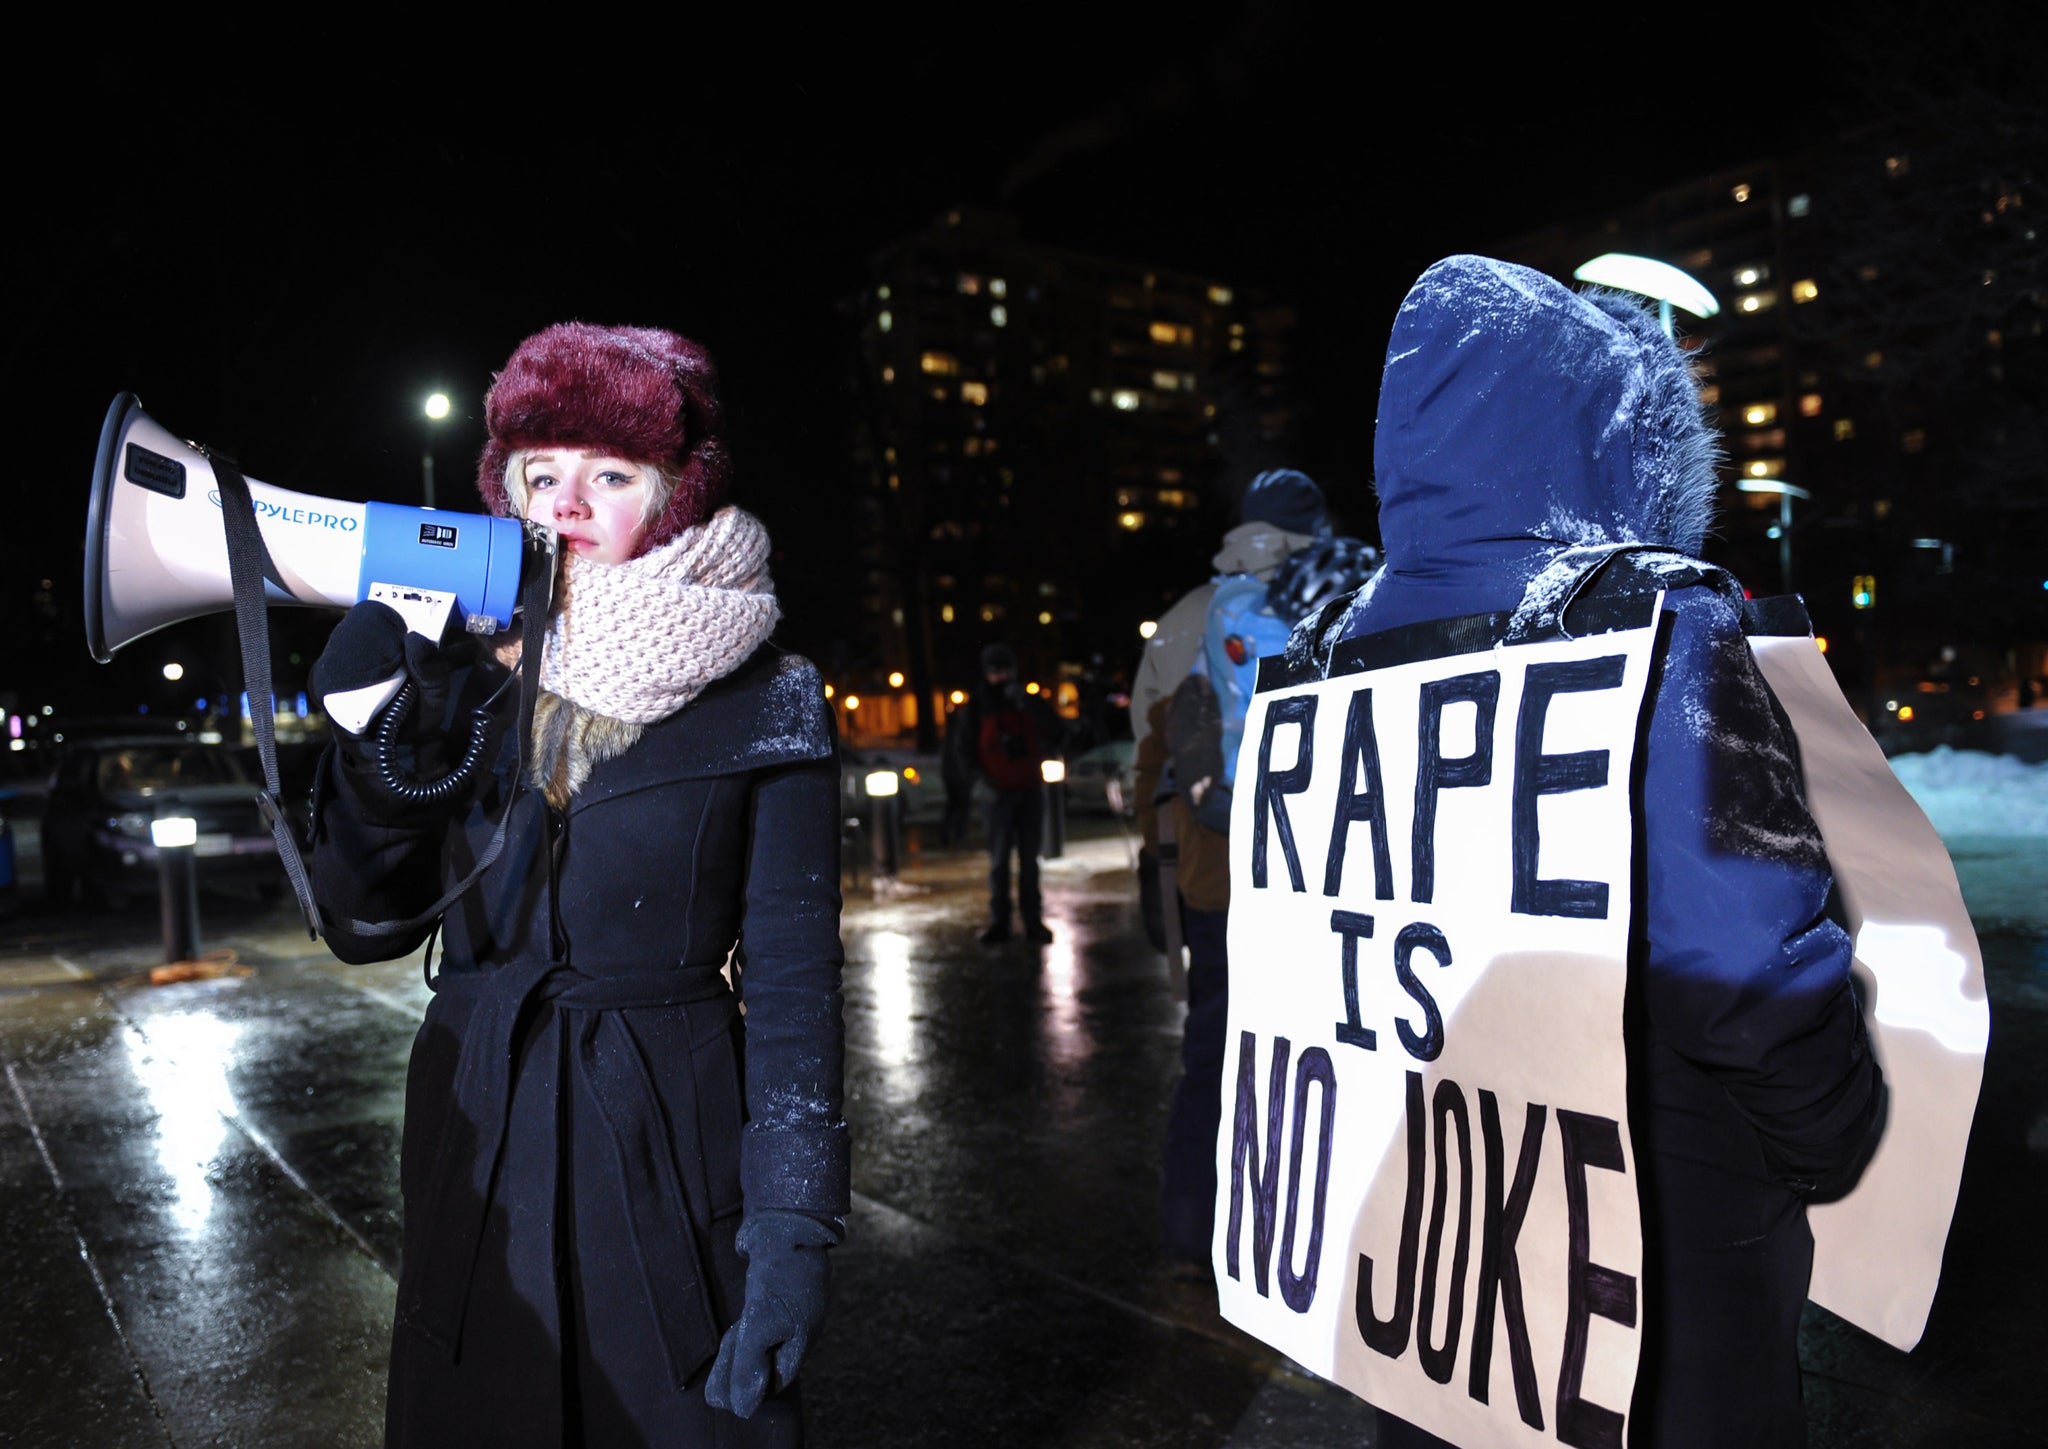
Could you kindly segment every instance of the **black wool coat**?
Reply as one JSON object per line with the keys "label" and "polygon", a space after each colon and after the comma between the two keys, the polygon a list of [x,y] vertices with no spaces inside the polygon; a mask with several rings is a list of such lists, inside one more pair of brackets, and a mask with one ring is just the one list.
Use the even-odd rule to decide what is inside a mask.
{"label": "black wool coat", "polygon": [[[672,1445],[796,1443],[801,1424],[793,1393],[775,1397],[746,1423],[706,1407],[700,1389],[721,1335],[741,1310],[745,1269],[732,1244],[744,1212],[803,1211],[837,1229],[848,1206],[848,1154],[843,1122],[838,767],[834,721],[810,662],[767,647],[592,773],[562,811],[533,789],[516,790],[516,689],[491,706],[499,735],[494,776],[465,805],[404,809],[379,794],[353,751],[330,750],[317,791],[312,875],[331,950],[346,962],[390,959],[426,941],[432,922],[394,933],[373,928],[419,915],[481,859],[503,819],[502,851],[439,920],[441,959],[409,1068],[401,1168],[404,1232],[387,1417],[387,1445]],[[476,705],[505,679],[495,663],[479,662],[457,683],[458,704]]]}

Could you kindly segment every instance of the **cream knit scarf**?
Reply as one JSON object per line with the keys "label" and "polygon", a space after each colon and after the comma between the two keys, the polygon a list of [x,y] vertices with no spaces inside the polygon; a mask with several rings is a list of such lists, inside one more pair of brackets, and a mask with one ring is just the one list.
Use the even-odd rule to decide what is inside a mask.
{"label": "cream knit scarf", "polygon": [[544,648],[534,731],[533,780],[559,808],[582,786],[594,764],[618,755],[637,741],[645,725],[666,718],[747,659],[774,629],[780,615],[768,571],[769,539],[763,524],[746,511],[729,505],[673,540],[627,562],[610,566],[567,556]]}

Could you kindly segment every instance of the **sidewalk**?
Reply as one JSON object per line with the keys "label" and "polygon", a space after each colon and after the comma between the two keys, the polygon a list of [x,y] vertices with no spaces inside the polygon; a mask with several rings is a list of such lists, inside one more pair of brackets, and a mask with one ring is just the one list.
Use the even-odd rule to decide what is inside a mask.
{"label": "sidewalk", "polygon": [[[846,1245],[835,1253],[835,1312],[805,1371],[814,1449],[921,1449],[969,1445],[1246,1449],[1371,1444],[1371,1411],[1346,1393],[1300,1375],[1215,1315],[1213,1290],[1176,1272],[1158,1253],[1152,1197],[1167,1094],[1178,1068],[1179,1010],[1138,922],[1130,846],[1108,820],[1080,823],[1044,876],[1053,947],[980,947],[986,858],[908,841],[895,885],[848,876],[843,929],[856,1197]],[[87,924],[0,952],[0,1268],[12,1290],[0,1327],[0,1441],[30,1449],[219,1444],[344,1449],[378,1444],[397,1226],[396,1160],[404,1062],[425,996],[417,959],[345,967],[308,937],[293,908],[251,908],[206,929],[242,973],[166,986],[146,984],[162,953],[149,912]],[[1984,938],[1995,1013],[1991,1062],[1935,1319],[1920,1349],[1901,1355],[1810,1308],[1805,1342],[1814,1447],[2042,1444],[2048,1338],[2035,1303],[2047,1258],[2037,1232],[2048,1140],[2048,941],[2007,931]]]}

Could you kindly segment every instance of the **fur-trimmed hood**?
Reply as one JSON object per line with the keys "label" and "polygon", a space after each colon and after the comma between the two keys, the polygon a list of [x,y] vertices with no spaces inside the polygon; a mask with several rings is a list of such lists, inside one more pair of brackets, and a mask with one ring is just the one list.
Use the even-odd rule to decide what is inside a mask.
{"label": "fur-trimmed hood", "polygon": [[1478,256],[1456,255],[1435,263],[1414,283],[1395,320],[1383,374],[1374,451],[1380,527],[1386,562],[1368,629],[1513,605],[1525,584],[1564,548],[1597,543],[1649,543],[1697,555],[1711,520],[1721,453],[1718,437],[1705,421],[1685,351],[1663,332],[1654,312],[1627,293],[1573,290],[1533,269]]}

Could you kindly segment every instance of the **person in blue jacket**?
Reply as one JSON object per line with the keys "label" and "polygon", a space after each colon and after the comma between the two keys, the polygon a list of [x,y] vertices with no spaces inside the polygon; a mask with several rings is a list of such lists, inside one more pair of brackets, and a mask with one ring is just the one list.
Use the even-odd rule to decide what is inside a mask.
{"label": "person in blue jacket", "polygon": [[[1813,1255],[1805,1204],[1846,1192],[1868,1160],[1882,1126],[1884,1090],[1850,978],[1851,941],[1830,914],[1831,873],[1803,794],[1793,733],[1744,640],[1740,585],[1698,558],[1711,517],[1722,448],[1705,417],[1687,355],[1637,297],[1601,290],[1579,292],[1526,267],[1460,254],[1427,268],[1400,306],[1386,355],[1374,446],[1384,567],[1343,606],[1303,622],[1289,649],[1325,650],[1344,639],[1452,617],[1502,612],[1530,637],[1570,628],[1579,601],[1662,590],[1666,618],[1643,748],[1637,931],[1625,1024],[1644,1239],[1642,1350],[1628,1443],[1773,1449],[1806,1442],[1796,1338]],[[1382,1412],[1382,1446],[1441,1442]]]}

